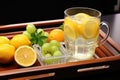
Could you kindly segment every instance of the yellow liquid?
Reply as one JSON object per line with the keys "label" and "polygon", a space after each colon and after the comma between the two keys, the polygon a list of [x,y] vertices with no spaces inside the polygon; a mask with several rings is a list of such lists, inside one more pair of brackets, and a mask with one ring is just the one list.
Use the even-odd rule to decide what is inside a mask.
{"label": "yellow liquid", "polygon": [[65,17],[64,22],[64,28],[65,40],[65,44],[67,51],[68,54],[72,55],[71,60],[74,61],[84,60],[91,59],[93,56],[95,52],[95,48],[97,47],[97,41],[99,33],[100,20],[98,18],[92,17],[88,15],[83,13],[78,13],[80,14],[75,14],[77,15],[69,17]]}

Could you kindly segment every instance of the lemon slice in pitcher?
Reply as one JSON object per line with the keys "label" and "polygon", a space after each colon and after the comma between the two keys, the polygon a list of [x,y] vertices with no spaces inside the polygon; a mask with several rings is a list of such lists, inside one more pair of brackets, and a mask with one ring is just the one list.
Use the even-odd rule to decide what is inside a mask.
{"label": "lemon slice in pitcher", "polygon": [[35,63],[37,59],[37,55],[32,47],[25,45],[18,47],[16,51],[15,52],[14,58],[16,62],[17,63],[21,66],[23,67],[27,67],[31,66]]}
{"label": "lemon slice in pitcher", "polygon": [[90,16],[88,14],[84,13],[79,13],[75,15],[74,18],[79,21],[83,21],[81,22],[86,21],[88,20]]}
{"label": "lemon slice in pitcher", "polygon": [[82,33],[82,35],[85,39],[89,39],[97,37],[97,36],[99,33],[100,20],[98,18],[93,17],[89,18],[89,19],[84,26]]}
{"label": "lemon slice in pitcher", "polygon": [[77,27],[79,36],[80,36],[87,21],[89,20],[90,16],[88,14],[84,13],[79,13],[74,16],[74,17],[77,24]]}
{"label": "lemon slice in pitcher", "polygon": [[78,33],[77,25],[70,17],[66,17],[64,20],[64,29],[65,35],[69,38],[73,40],[77,38],[77,33],[78,35],[77,31]]}

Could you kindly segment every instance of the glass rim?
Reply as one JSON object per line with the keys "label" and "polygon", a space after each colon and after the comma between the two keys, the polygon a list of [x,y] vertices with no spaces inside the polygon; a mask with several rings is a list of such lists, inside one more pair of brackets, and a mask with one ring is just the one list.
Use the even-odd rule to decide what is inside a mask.
{"label": "glass rim", "polygon": [[64,13],[65,15],[69,16],[69,14],[67,14],[67,11],[71,9],[71,10],[74,9],[88,9],[92,11],[94,11],[98,13],[98,16],[95,17],[101,17],[101,13],[102,14],[99,10],[93,8],[85,7],[71,7],[66,9],[65,8]]}

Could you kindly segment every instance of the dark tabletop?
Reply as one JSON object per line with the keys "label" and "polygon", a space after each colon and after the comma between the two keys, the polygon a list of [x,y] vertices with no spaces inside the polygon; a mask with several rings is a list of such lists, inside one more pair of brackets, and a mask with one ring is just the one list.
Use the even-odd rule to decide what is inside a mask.
{"label": "dark tabletop", "polygon": [[120,43],[120,13],[116,13],[118,14],[114,14],[102,16],[101,21],[106,21],[108,24],[110,28],[110,38],[111,36],[113,40],[115,40],[119,45]]}

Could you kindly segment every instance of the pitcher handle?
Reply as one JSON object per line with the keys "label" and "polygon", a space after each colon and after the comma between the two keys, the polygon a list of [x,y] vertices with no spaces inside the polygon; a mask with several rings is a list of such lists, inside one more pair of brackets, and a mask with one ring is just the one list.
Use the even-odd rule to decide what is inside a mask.
{"label": "pitcher handle", "polygon": [[110,33],[110,28],[106,22],[102,21],[100,24],[100,28],[101,27],[105,26],[107,29],[106,35],[101,41],[100,39],[99,45],[100,45],[104,44],[108,37],[109,37]]}

